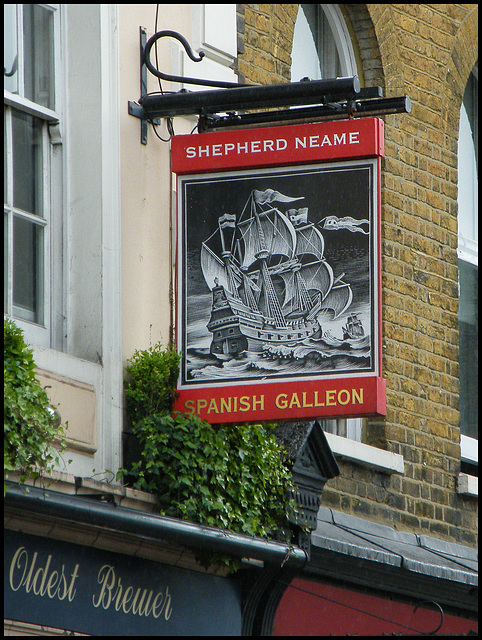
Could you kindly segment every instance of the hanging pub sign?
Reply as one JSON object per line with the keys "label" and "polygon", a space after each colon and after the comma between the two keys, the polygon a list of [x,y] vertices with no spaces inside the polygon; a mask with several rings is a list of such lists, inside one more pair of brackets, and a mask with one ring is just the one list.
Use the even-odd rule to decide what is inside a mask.
{"label": "hanging pub sign", "polygon": [[196,413],[212,423],[319,417],[385,415],[385,381],[381,378],[380,321],[380,161],[383,154],[383,121],[374,118],[175,136],[172,142],[172,168],[177,177],[177,346],[182,355],[176,409]]}

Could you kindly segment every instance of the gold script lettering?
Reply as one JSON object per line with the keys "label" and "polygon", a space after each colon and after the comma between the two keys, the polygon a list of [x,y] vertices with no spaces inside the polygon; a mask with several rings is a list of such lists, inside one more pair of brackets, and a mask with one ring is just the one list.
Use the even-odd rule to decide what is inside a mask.
{"label": "gold script lettering", "polygon": [[120,577],[116,578],[115,567],[111,565],[104,565],[99,569],[97,580],[101,586],[98,595],[93,595],[92,602],[94,607],[106,610],[112,605],[116,611],[146,617],[150,615],[157,619],[163,614],[166,621],[170,618],[172,611],[171,596],[167,585],[165,591],[159,591],[154,595],[153,590],[143,589],[139,587],[135,590],[131,585],[124,587]]}
{"label": "gold script lettering", "polygon": [[38,556],[38,552],[34,552],[29,565],[29,556],[25,547],[19,547],[16,551],[12,559],[9,572],[9,583],[12,590],[17,591],[24,588],[26,593],[33,591],[34,595],[42,597],[46,595],[50,599],[58,598],[60,600],[67,598],[71,602],[74,598],[76,593],[75,584],[79,574],[79,564],[76,564],[73,571],[70,576],[70,584],[65,574],[65,567],[63,563],[60,570],[53,570],[49,573],[53,557],[51,553],[48,556],[45,565],[39,567],[35,570]]}

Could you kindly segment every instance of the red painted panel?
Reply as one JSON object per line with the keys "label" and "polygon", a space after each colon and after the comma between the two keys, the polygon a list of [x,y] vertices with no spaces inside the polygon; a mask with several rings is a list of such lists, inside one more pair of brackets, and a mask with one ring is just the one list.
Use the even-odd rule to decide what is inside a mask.
{"label": "red painted panel", "polygon": [[[415,611],[414,606],[386,598],[379,597],[300,579],[295,579],[285,593],[276,612],[273,636],[335,636],[358,635],[379,636],[383,634],[423,635],[428,634],[437,628],[441,619],[440,613],[433,607],[429,608],[421,606]],[[478,622],[451,615],[445,614],[443,624],[436,635],[468,633],[469,630],[478,630]]]}
{"label": "red painted panel", "polygon": [[278,419],[300,419],[328,417],[343,417],[386,414],[386,402],[385,379],[377,377],[347,378],[326,380],[316,379],[275,383],[258,383],[254,385],[243,385],[181,389],[173,410],[197,414],[212,423],[256,421]]}
{"label": "red painted panel", "polygon": [[214,170],[277,166],[337,159],[351,159],[384,155],[383,121],[376,118],[363,119],[293,125],[175,136],[172,141],[172,170],[179,174],[199,173]]}

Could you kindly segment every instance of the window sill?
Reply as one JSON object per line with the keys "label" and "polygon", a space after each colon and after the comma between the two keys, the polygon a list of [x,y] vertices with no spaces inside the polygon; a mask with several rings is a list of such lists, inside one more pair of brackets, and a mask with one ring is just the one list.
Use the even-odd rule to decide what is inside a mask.
{"label": "window sill", "polygon": [[478,477],[470,475],[463,473],[459,473],[457,480],[457,493],[463,495],[478,497]]}
{"label": "window sill", "polygon": [[393,453],[343,437],[328,433],[324,433],[334,454],[339,457],[374,470],[390,474],[397,473],[404,474],[404,460],[402,455]]}

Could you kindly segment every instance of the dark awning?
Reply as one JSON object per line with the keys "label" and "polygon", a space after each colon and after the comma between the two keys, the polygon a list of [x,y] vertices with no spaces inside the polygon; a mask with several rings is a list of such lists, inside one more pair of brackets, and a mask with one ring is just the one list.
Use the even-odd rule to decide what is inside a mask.
{"label": "dark awning", "polygon": [[428,536],[399,531],[393,528],[330,509],[321,507],[318,514],[317,528],[312,534],[312,557],[306,572],[396,594],[435,601],[442,605],[449,606],[468,611],[477,611],[478,554],[476,549]]}

